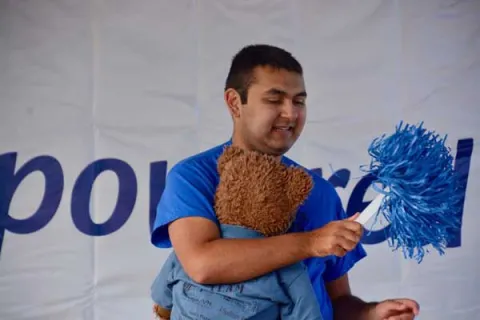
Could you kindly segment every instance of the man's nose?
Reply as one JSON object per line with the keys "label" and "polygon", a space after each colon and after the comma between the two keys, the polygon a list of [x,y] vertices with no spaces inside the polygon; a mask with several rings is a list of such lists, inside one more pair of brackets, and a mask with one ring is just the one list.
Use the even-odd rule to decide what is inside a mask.
{"label": "man's nose", "polygon": [[297,119],[298,115],[298,111],[293,102],[287,99],[285,99],[283,104],[282,111],[282,117],[289,119],[289,120],[294,121]]}

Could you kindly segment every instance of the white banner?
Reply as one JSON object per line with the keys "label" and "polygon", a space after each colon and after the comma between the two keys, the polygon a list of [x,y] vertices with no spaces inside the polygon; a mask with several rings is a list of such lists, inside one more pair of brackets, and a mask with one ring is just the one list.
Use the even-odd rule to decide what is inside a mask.
{"label": "white banner", "polygon": [[479,145],[480,133],[480,1],[440,0],[408,1],[357,1],[271,0],[242,2],[233,0],[117,1],[56,1],[0,1],[0,320],[153,319],[150,285],[169,252],[150,245],[149,223],[164,185],[165,172],[181,159],[228,140],[231,133],[231,120],[223,101],[223,86],[232,56],[243,46],[253,43],[269,43],[290,50],[303,64],[308,95],[308,114],[305,132],[288,156],[308,167],[317,168],[336,186],[347,212],[359,211],[372,198],[358,167],[369,161],[367,147],[372,139],[385,132],[391,132],[400,119],[414,124],[424,120],[426,127],[446,135],[466,184],[462,231],[443,257],[432,251],[421,264],[403,259],[401,252],[392,252],[380,229],[364,239],[368,257],[350,272],[354,293],[367,301],[406,296],[418,300],[421,305],[420,319],[478,319],[480,300],[474,291],[480,286],[478,242],[480,175]]}

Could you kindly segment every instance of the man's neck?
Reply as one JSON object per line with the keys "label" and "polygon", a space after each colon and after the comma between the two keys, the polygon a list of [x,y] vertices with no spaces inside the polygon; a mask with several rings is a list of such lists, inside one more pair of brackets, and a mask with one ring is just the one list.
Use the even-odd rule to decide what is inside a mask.
{"label": "man's neck", "polygon": [[[262,153],[262,152],[254,148],[248,146],[243,140],[239,138],[234,134],[232,137],[231,141],[231,145],[238,148],[242,149],[246,151],[253,151]],[[275,160],[281,161],[282,157],[283,156],[273,156],[277,159]]]}

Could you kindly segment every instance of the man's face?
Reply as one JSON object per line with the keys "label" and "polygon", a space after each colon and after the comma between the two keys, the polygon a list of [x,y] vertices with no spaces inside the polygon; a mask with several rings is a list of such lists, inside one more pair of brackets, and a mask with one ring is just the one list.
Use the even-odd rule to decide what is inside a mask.
{"label": "man's face", "polygon": [[306,115],[306,95],[303,77],[297,73],[265,67],[255,69],[253,82],[249,88],[247,103],[239,108],[239,116],[236,120],[236,129],[240,135],[243,142],[247,148],[278,156],[282,155],[290,149],[299,137],[304,127]]}

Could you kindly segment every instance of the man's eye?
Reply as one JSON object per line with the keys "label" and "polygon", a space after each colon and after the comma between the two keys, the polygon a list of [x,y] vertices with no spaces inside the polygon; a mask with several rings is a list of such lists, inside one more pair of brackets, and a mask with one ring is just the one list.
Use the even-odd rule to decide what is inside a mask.
{"label": "man's eye", "polygon": [[268,99],[267,102],[273,104],[278,104],[282,103],[282,101],[277,99]]}
{"label": "man's eye", "polygon": [[302,101],[296,101],[294,102],[297,106],[298,105],[304,106],[305,105],[305,101],[301,100]]}

